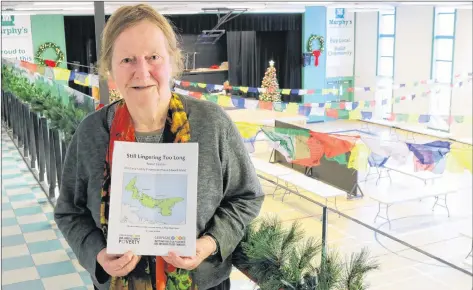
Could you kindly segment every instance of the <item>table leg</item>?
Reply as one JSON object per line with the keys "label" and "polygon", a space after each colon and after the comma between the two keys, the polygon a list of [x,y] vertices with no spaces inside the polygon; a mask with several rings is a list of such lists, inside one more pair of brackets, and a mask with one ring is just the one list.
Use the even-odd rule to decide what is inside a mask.
{"label": "table leg", "polygon": [[386,217],[384,217],[380,215],[381,209],[381,204],[382,203],[378,202],[378,211],[376,216],[375,217],[374,221],[376,224],[377,218],[380,218],[388,221],[389,227],[390,230],[391,228],[391,222],[389,216],[389,209],[390,205],[386,204],[385,207],[385,211]]}
{"label": "table leg", "polygon": [[273,200],[275,196],[275,193],[278,189],[280,187],[279,184],[279,179],[280,178],[276,177],[276,184],[277,184],[274,191],[273,192],[272,197],[273,195]]}
{"label": "table leg", "polygon": [[269,163],[274,163],[274,161],[271,161],[275,152],[275,149],[273,148],[270,155],[269,159]]}
{"label": "table leg", "polygon": [[469,258],[472,257],[473,248],[473,244],[472,243],[472,248],[469,253],[466,257],[467,260]]}
{"label": "table leg", "polygon": [[[446,196],[445,194],[443,199],[438,196],[434,197],[436,198],[436,200],[432,208],[432,210],[433,212],[436,206],[437,206],[445,208],[447,211],[448,217],[450,217],[450,214],[447,202],[447,194]],[[440,205],[439,200],[444,202],[442,205],[441,203]]]}

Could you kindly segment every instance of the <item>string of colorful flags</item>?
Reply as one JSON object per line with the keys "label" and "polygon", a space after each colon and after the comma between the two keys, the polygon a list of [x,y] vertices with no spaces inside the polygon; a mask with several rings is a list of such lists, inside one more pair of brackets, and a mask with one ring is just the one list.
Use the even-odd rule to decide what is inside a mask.
{"label": "string of colorful flags", "polygon": [[[306,166],[318,166],[322,157],[361,171],[365,170],[370,166],[380,167],[389,161],[405,165],[407,160],[412,157],[414,171],[430,171],[440,174],[446,171],[456,173],[466,170],[472,172],[472,147],[446,141],[437,141],[419,144],[396,140],[392,140],[383,143],[380,138],[360,136],[354,136],[317,132],[307,129],[286,129],[236,121],[236,126],[250,151],[254,149],[254,144],[259,134],[263,135],[269,146],[282,153],[289,162]],[[272,109],[275,104],[236,97],[202,94],[200,98],[215,102],[223,106],[232,105],[239,108],[256,109]],[[59,84],[37,71],[30,71],[31,66],[22,62],[13,62],[14,65],[33,81],[38,81],[60,90]],[[351,107],[345,105],[344,111],[351,108],[348,115],[350,119],[368,118],[367,112],[362,112],[360,106],[354,107],[352,103]],[[64,91],[72,93],[82,102],[92,98],[88,96],[62,85]],[[294,103],[289,103],[285,109],[300,111],[301,105]],[[316,106],[301,106],[305,108],[319,108],[325,110],[343,110]],[[278,103],[280,110],[284,103]]]}
{"label": "string of colorful flags", "polygon": [[[374,118],[374,112],[362,110],[376,107],[376,101],[337,102],[317,103],[302,104],[291,102],[272,102],[246,98],[235,96],[231,96],[188,91],[177,88],[173,89],[179,94],[193,97],[198,99],[210,101],[226,108],[248,109],[253,110],[259,109],[262,110],[269,110],[288,113],[308,117],[319,117],[322,121],[345,120],[370,120]],[[392,113],[386,120],[408,123],[429,123],[431,118],[436,117],[441,119],[448,123],[457,123],[472,122],[472,116],[454,115],[455,116],[443,115]],[[383,103],[387,101],[383,99]]]}
{"label": "string of colorful flags", "polygon": [[8,64],[12,66],[24,77],[28,79],[30,83],[33,83],[44,90],[48,90],[52,95],[61,100],[66,106],[71,101],[70,96],[74,96],[74,102],[83,109],[88,112],[94,112],[96,105],[96,101],[90,96],[79,91],[73,89],[68,86],[58,82],[53,78],[48,77],[47,74],[41,74],[41,72],[35,71],[30,69],[29,63],[16,61],[17,60],[5,59],[3,57],[2,62]]}
{"label": "string of colorful flags", "polygon": [[[74,81],[76,84],[88,87],[99,87],[99,76],[94,74],[72,71],[64,68],[56,67],[43,66],[32,63],[22,61],[22,66],[32,71],[37,72],[49,78],[54,78],[55,80]],[[449,88],[462,87],[466,84],[472,82],[473,72],[465,74],[459,74],[455,75],[455,83],[448,85],[439,83],[435,80],[422,80],[406,83],[361,87],[351,87],[346,89],[347,92],[358,92],[356,91],[372,92],[389,89],[395,90],[404,88],[417,87],[428,85],[436,85],[436,92],[443,88]],[[239,86],[232,86],[194,82],[179,80],[175,80],[174,83],[179,86],[185,87],[193,87],[205,89],[209,91],[216,92],[227,90],[245,93],[265,93],[267,88]],[[310,89],[290,89],[284,88],[277,91],[284,95],[339,95],[340,90],[336,88]],[[108,84],[110,89],[116,89],[116,85],[109,79]],[[432,92],[428,90],[424,93],[428,94]]]}
{"label": "string of colorful flags", "polygon": [[[238,87],[182,81],[177,81],[174,90],[180,94],[207,100],[228,108],[237,108],[271,110],[290,113],[316,119],[318,121],[330,121],[342,119],[355,120],[370,120],[375,116],[371,110],[362,110],[376,107],[376,100],[363,100],[351,102],[343,101],[335,101],[314,103],[276,102],[270,102],[236,96],[229,96],[220,94],[196,92],[182,89],[177,86],[189,88],[204,88],[208,91],[214,91],[237,90],[243,92],[264,92],[264,88]],[[20,66],[51,80],[73,81],[79,85],[97,88],[99,84],[99,79],[98,75],[72,71],[63,68],[43,66],[27,62],[21,61]],[[472,116],[455,115],[453,116],[445,115],[392,113],[386,120],[408,123],[429,123],[432,117],[437,117],[448,123],[457,123],[472,122]],[[442,86],[433,80],[423,80],[410,84],[404,83],[391,86],[404,89],[410,85],[416,87],[435,84],[436,88],[427,88],[423,93],[411,94],[390,98],[391,102],[397,103],[407,100],[413,100],[418,96],[426,97],[434,93],[439,93]],[[338,94],[338,89],[305,90],[299,89],[281,89],[281,94],[292,94],[305,95],[317,93],[324,95],[333,94]],[[472,81],[472,73],[468,73],[466,79],[459,80],[463,77],[460,73],[455,76],[457,82],[450,87],[464,87],[465,83]],[[348,88],[354,91],[360,90],[367,91],[372,91],[376,89],[383,89],[387,87],[378,87]],[[117,88],[113,82],[109,80],[108,84],[110,89]],[[387,105],[390,99],[386,98],[381,101],[381,105]]]}
{"label": "string of colorful flags", "polygon": [[[275,149],[283,155],[288,162],[308,167],[319,165],[322,158],[334,161],[360,171],[366,170],[370,167],[381,167],[389,161],[394,165],[406,165],[410,159],[414,171],[429,171],[439,174],[446,172],[461,173],[465,170],[472,172],[472,147],[446,141],[435,141],[422,144],[418,144],[397,140],[382,141],[378,137],[352,136],[338,134],[317,132],[307,129],[290,129],[274,127],[244,122],[236,122],[236,125],[250,152],[254,152],[254,143],[257,139],[266,141],[269,147]],[[259,137],[261,133],[263,138]]]}
{"label": "string of colorful flags", "polygon": [[[472,73],[469,73],[461,80],[462,75],[458,74],[455,83],[449,84],[448,85],[440,83],[435,80],[422,80],[408,83],[404,83],[387,85],[380,85],[373,87],[351,87],[344,89],[347,92],[373,92],[387,90],[387,89],[394,90],[406,88],[413,88],[428,85],[436,85],[436,91],[439,91],[443,88],[459,88],[472,81]],[[175,80],[174,83],[183,88],[193,87],[198,88],[205,89],[210,92],[231,91],[245,93],[257,93],[261,94],[266,92],[266,88],[256,87],[222,85],[193,82],[179,80]],[[342,92],[337,88],[326,88],[322,89],[278,89],[277,91],[283,95],[320,95],[324,96],[331,95],[338,95]],[[430,93],[429,89],[426,93]]]}

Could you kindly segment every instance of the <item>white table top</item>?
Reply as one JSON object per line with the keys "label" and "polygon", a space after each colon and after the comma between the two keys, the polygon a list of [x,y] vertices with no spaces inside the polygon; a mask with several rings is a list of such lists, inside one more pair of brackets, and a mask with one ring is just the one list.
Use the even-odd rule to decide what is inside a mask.
{"label": "white table top", "polygon": [[466,229],[462,231],[461,234],[462,235],[471,239],[473,239],[472,229]]}
{"label": "white table top", "polygon": [[368,120],[360,120],[368,123],[377,124],[381,125],[394,127],[398,125],[399,124],[394,121],[390,121],[382,119],[372,119]]}
{"label": "white table top", "polygon": [[388,185],[360,184],[359,185],[364,194],[377,201],[383,203],[391,204],[396,203],[417,200],[423,198],[431,197],[448,194],[456,193],[467,188],[471,188],[471,185],[453,185],[445,182],[431,185],[419,185],[413,186],[413,184],[405,182],[407,183],[397,183]]}
{"label": "white table top", "polygon": [[275,177],[278,177],[282,175],[286,175],[294,173],[294,170],[279,165],[273,164],[267,161],[262,160],[254,157],[251,157],[252,162],[256,170],[261,171],[264,173],[271,175]]}
{"label": "white table top", "polygon": [[322,182],[313,178],[306,176],[298,172],[294,172],[296,173],[281,176],[280,179],[288,182],[310,192],[325,198],[346,195],[348,193],[344,191]]}
{"label": "white table top", "polygon": [[396,127],[403,130],[425,135],[430,136],[447,139],[451,136],[451,134],[444,132],[434,130],[426,128],[412,126],[412,124],[397,124]]}
{"label": "white table top", "polygon": [[436,174],[430,171],[414,171],[412,166],[408,167],[407,166],[403,167],[398,167],[390,165],[383,166],[387,169],[391,170],[405,174],[411,175],[425,180],[441,178],[444,175],[440,174]]}

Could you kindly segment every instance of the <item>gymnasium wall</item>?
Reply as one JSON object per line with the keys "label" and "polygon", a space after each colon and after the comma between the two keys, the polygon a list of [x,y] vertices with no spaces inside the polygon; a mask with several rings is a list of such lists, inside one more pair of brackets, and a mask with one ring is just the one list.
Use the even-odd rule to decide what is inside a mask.
{"label": "gymnasium wall", "polygon": [[[393,104],[393,113],[400,113],[413,115],[430,114],[430,100],[436,95],[422,96],[423,93],[433,86],[419,84],[416,89],[412,87],[414,82],[431,79],[432,67],[432,59],[434,28],[434,6],[399,6],[396,10],[396,21],[394,59],[394,75],[393,80],[394,84],[406,83],[408,87],[393,90],[392,98],[416,94],[415,100],[405,100]],[[378,40],[378,12],[358,12],[356,16],[355,69],[355,87],[374,87],[378,81],[376,75]],[[453,75],[460,74],[464,77],[467,73],[472,72],[472,14],[470,9],[457,9],[454,54]],[[461,132],[461,136],[471,137],[471,107],[473,106],[472,97],[471,83],[464,83],[462,88],[453,88],[452,97],[451,114],[467,116],[468,120],[463,123],[452,122],[450,130],[453,135],[457,135]],[[376,100],[377,104],[384,98],[382,94],[370,91],[356,90],[355,95],[355,101]],[[374,108],[365,108],[364,111],[374,111]]]}
{"label": "gymnasium wall", "polygon": [[[473,53],[472,38],[473,33],[472,29],[473,25],[472,20],[472,10],[465,9],[463,10],[457,10],[456,21],[456,34],[454,46],[454,59],[453,70],[454,74],[460,74],[464,75],[472,71],[472,51]],[[451,109],[453,115],[460,115],[469,116],[470,121],[458,124],[454,121],[451,125],[451,133],[455,135],[461,135],[465,138],[471,137],[472,131],[471,117],[472,115],[472,83],[464,83],[463,88],[453,88]]]}
{"label": "gymnasium wall", "polygon": [[[433,32],[434,10],[433,6],[401,6],[396,9],[396,26],[395,45],[394,68],[394,84],[404,83],[410,84],[431,78],[432,44]],[[418,96],[412,101],[406,100],[393,105],[393,112],[407,114],[426,114],[429,110],[429,97]],[[413,92],[412,87],[406,86],[406,88],[397,89],[393,91],[393,97],[400,97],[414,93],[419,94],[427,89],[428,85],[421,86]]]}
{"label": "gymnasium wall", "polygon": [[[377,49],[377,36],[378,12],[365,12],[361,13],[359,12],[355,14],[355,20],[356,24],[355,29],[355,34],[356,38],[355,45],[355,67],[354,71],[355,79],[355,87],[372,87],[376,82]],[[375,92],[371,91],[355,91],[355,101],[367,100],[370,101],[375,99]],[[363,109],[366,111],[371,111],[374,109],[370,108],[371,109]]]}

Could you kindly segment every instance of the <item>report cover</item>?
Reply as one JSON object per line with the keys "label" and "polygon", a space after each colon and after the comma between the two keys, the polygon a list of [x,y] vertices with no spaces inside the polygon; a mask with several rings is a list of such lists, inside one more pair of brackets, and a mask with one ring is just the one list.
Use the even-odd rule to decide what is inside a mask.
{"label": "report cover", "polygon": [[196,252],[196,222],[197,200],[198,156],[198,143],[177,143],[159,144],[115,141],[112,166],[111,192],[109,214],[109,224],[107,242],[107,254],[122,254],[130,250],[137,255],[166,256],[171,249],[181,256],[194,256]]}

